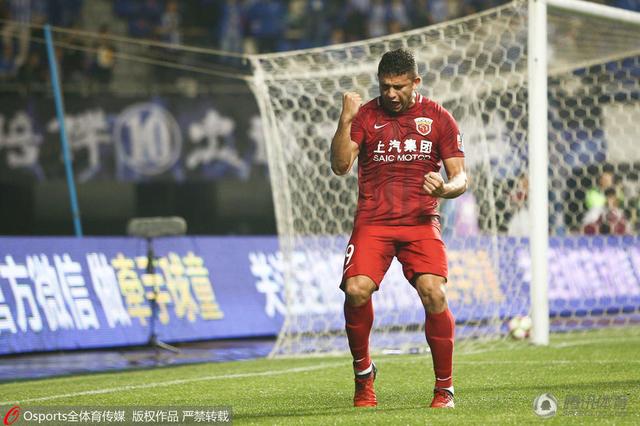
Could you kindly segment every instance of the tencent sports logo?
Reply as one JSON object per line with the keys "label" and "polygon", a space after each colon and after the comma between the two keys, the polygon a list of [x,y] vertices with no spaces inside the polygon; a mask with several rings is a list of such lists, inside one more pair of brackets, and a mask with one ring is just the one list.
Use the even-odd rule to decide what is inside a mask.
{"label": "tencent sports logo", "polygon": [[16,405],[12,407],[11,407],[7,413],[5,415],[3,419],[3,424],[9,426],[7,425],[11,425],[17,421],[20,417],[20,407]]}
{"label": "tencent sports logo", "polygon": [[417,130],[421,135],[425,136],[431,132],[432,124],[433,120],[429,118],[425,117],[414,118],[416,124],[416,128]]}
{"label": "tencent sports logo", "polygon": [[552,417],[556,414],[558,406],[556,398],[550,393],[546,393],[540,395],[534,399],[533,405],[533,409],[534,413],[540,417],[544,418],[548,418]]}

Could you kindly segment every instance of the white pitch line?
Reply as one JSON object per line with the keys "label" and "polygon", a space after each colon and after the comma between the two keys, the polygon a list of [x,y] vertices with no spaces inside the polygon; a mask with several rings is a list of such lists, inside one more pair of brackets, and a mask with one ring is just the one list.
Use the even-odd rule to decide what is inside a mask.
{"label": "white pitch line", "polygon": [[[507,365],[511,364],[522,365],[537,365],[558,364],[562,365],[569,364],[617,364],[621,363],[626,364],[633,364],[640,363],[640,360],[636,359],[614,360],[567,360],[558,359],[554,360],[476,360],[471,360],[467,361],[463,360],[454,360],[453,365],[495,365],[502,364]],[[418,363],[425,363],[425,360],[430,361],[431,358],[427,357],[417,357],[413,358],[385,358],[384,360],[375,364],[379,367],[383,366],[386,363],[393,363],[400,362],[409,364]]]}
{"label": "white pitch line", "polygon": [[[602,338],[595,337],[588,339],[577,340],[566,342],[554,342],[546,347],[550,349],[559,349],[576,346],[581,346],[595,344],[608,343],[627,342],[630,340],[638,340],[640,336],[618,336],[620,337]],[[489,347],[487,348],[465,351],[459,354],[463,356],[481,354],[491,352],[503,352],[512,350],[512,347],[507,347],[493,348]],[[511,342],[515,344],[517,342]]]}
{"label": "white pitch line", "polygon": [[137,385],[133,385],[91,390],[33,398],[9,401],[1,401],[0,406],[52,400],[81,396],[124,392],[133,390],[172,386],[204,381],[242,378],[271,376],[307,372],[331,367],[345,366],[344,362],[339,363],[319,364],[314,366],[293,368],[284,370],[247,373],[243,373],[214,376],[208,376],[159,382],[155,382]]}
{"label": "white pitch line", "polygon": [[537,361],[535,360],[513,361],[503,360],[481,361],[454,361],[454,365],[458,364],[469,365],[480,365],[484,364],[491,365],[501,364],[534,365],[561,364],[617,364],[621,363],[626,364],[640,363],[640,360],[631,359],[627,360],[541,360]]}
{"label": "white pitch line", "polygon": [[[227,379],[270,376],[312,371],[327,368],[342,366],[345,362],[338,362],[340,363],[322,364],[306,367],[299,367],[285,370],[250,373],[242,373],[217,376],[209,376],[194,378],[150,383],[138,385],[131,385],[109,388],[99,389],[63,394],[52,395],[43,397],[32,398],[21,400],[0,401],[0,406],[19,403],[25,403],[54,400],[72,397],[122,392],[133,390],[178,385],[203,381]],[[607,360],[564,361],[566,360],[535,361],[531,360],[525,361],[464,361],[460,360],[453,363],[458,364],[508,364],[512,363],[523,364],[552,364],[575,363],[591,363],[595,364],[614,363],[639,363],[640,360],[621,360],[619,361]],[[622,339],[594,339],[554,344],[550,348],[559,348],[597,343],[604,341],[615,342]],[[471,354],[486,352],[484,351],[471,352]],[[389,362],[393,358],[389,358],[384,361]],[[402,362],[408,362],[405,358]]]}
{"label": "white pitch line", "polygon": [[630,340],[637,340],[639,336],[622,336],[617,338],[598,338],[578,340],[565,342],[559,342],[551,345],[552,348],[564,348],[568,347],[594,344],[607,343],[615,343],[623,341],[627,342]]}

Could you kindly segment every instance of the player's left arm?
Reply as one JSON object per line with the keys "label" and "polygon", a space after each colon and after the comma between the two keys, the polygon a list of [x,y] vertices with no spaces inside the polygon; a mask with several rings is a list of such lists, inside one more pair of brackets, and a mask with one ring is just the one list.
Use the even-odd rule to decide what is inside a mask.
{"label": "player's left arm", "polygon": [[427,194],[436,197],[445,198],[449,199],[458,197],[464,193],[469,185],[464,163],[464,157],[451,157],[443,160],[446,173],[449,181],[445,183],[439,172],[430,172],[424,176],[423,188]]}

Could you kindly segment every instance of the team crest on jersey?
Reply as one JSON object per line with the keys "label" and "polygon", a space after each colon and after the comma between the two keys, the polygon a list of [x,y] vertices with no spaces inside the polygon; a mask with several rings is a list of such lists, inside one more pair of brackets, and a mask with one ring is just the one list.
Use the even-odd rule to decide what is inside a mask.
{"label": "team crest on jersey", "polygon": [[417,131],[422,135],[424,136],[428,135],[431,131],[432,125],[433,120],[429,118],[425,117],[418,117],[420,118],[415,118],[416,126]]}

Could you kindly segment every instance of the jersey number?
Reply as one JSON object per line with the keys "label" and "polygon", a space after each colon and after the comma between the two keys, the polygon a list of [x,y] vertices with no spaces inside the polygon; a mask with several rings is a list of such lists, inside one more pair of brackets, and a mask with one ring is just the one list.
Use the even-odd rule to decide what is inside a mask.
{"label": "jersey number", "polygon": [[355,251],[355,247],[353,244],[349,244],[346,250],[345,256],[346,258],[345,266],[349,264]]}

